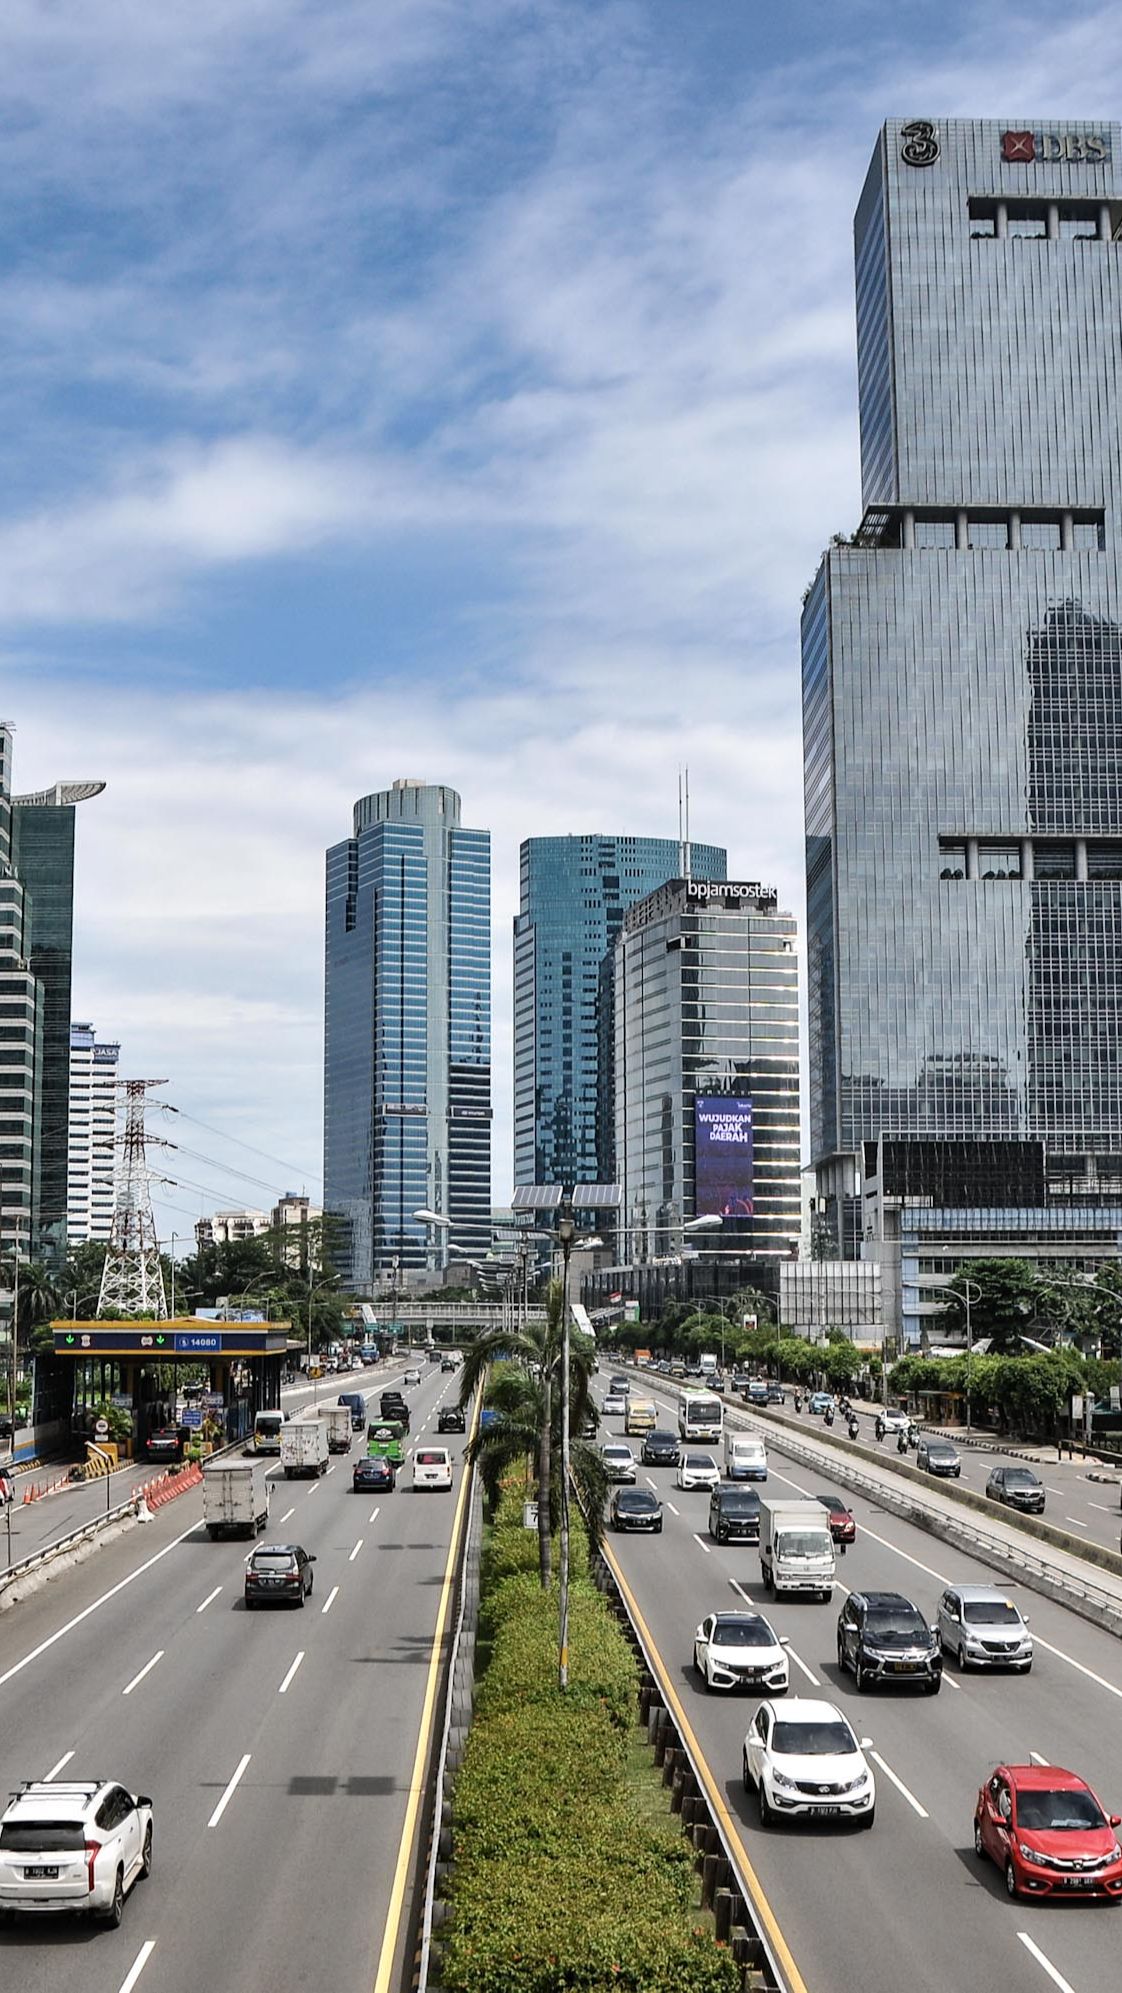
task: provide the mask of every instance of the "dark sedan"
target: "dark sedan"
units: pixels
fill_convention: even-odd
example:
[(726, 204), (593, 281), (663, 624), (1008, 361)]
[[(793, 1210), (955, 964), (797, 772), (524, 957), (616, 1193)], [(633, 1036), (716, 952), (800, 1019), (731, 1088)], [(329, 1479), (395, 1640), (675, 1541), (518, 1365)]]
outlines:
[(644, 1464), (666, 1465), (677, 1466), (680, 1455), (680, 1444), (678, 1436), (668, 1429), (652, 1429), (643, 1438), (641, 1450), (641, 1459)]
[(853, 1513), (843, 1498), (837, 1493), (819, 1493), (815, 1497), (827, 1510), (832, 1540), (843, 1547), (855, 1541), (856, 1531)]
[(359, 1459), (354, 1465), (352, 1479), (353, 1492), (392, 1492), (396, 1484), (396, 1472), (393, 1462), (385, 1455)]
[(313, 1588), (312, 1564), (316, 1561), (314, 1556), (296, 1544), (280, 1545), (263, 1545), (252, 1553), (245, 1565), (244, 1593), (246, 1610), (261, 1602), (286, 1603), (303, 1607)]
[(1045, 1506), (1045, 1489), (1037, 1476), (1025, 1467), (999, 1466), (993, 1469), (988, 1479), (985, 1490), (987, 1498), (1012, 1507), (1023, 1513), (1043, 1514)]
[(145, 1449), (147, 1457), (152, 1460), (178, 1460), (181, 1452), (181, 1436), (178, 1428), (174, 1426), (163, 1426), (150, 1431), (145, 1442)]
[(464, 1433), (466, 1429), (465, 1416), (464, 1411), (457, 1406), (450, 1406), (442, 1409), (438, 1416), (438, 1433), (453, 1432)]
[(619, 1531), (642, 1531), (661, 1534), (663, 1524), (662, 1505), (655, 1494), (632, 1487), (620, 1487), (613, 1495), (610, 1507), (610, 1520), (613, 1528)]

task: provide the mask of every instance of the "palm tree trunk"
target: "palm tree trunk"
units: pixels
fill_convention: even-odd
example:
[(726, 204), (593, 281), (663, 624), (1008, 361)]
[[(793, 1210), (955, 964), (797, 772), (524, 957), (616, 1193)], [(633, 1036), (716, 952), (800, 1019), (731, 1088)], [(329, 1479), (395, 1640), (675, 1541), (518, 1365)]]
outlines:
[(551, 1383), (547, 1372), (543, 1381), (543, 1420), (539, 1439), (538, 1492), (539, 1574), (542, 1588), (548, 1590), (551, 1585), (552, 1572), (551, 1503)]

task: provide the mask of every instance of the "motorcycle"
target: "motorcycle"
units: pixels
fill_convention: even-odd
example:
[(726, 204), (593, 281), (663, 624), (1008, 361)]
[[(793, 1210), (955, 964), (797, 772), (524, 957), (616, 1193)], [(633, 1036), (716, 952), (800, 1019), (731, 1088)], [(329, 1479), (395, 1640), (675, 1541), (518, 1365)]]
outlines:
[(908, 1436), (907, 1431), (902, 1429), (898, 1434), (897, 1445), (897, 1450), (901, 1455), (906, 1454), (908, 1447)]
[(827, 1427), (832, 1427), (834, 1420), (834, 1411), (832, 1407), (827, 1407), (824, 1416), (824, 1422)]
[(800, 1393), (794, 1393), (794, 1407), (796, 1414), (801, 1413), (802, 1407), (802, 1399)]
[(855, 1440), (859, 1437), (860, 1431), (859, 1423), (856, 1417), (850, 1415), (847, 1428), (849, 1440)]

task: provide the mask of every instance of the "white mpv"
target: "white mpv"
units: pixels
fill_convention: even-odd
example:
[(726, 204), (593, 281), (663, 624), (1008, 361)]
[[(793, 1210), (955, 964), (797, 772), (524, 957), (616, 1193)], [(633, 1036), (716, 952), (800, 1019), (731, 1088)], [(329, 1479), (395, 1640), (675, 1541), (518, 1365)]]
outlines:
[(448, 1448), (434, 1446), (427, 1446), (416, 1449), (413, 1459), (413, 1486), (415, 1490), (431, 1489), (447, 1491), (453, 1487), (452, 1459)]

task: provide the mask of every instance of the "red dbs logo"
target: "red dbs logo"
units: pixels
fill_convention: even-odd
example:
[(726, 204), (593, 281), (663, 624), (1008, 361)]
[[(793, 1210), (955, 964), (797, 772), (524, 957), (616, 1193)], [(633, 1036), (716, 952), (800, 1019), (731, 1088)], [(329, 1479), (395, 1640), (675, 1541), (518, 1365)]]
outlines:
[(1002, 158), (1008, 162), (1032, 162), (1035, 158), (1035, 137), (1032, 131), (1015, 132), (1007, 131), (1002, 134)]

